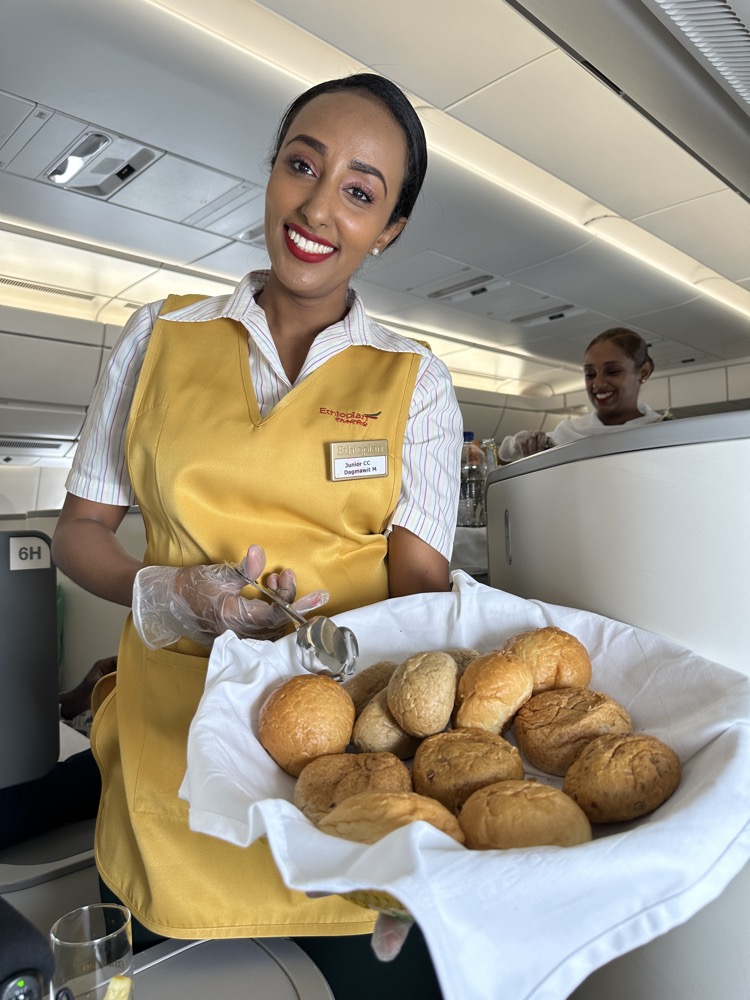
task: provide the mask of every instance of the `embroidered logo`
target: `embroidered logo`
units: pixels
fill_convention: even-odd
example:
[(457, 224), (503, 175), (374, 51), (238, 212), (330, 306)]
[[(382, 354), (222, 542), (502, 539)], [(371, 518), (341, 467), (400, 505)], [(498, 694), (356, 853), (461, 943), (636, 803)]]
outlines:
[(324, 407), (320, 407), (319, 412), (323, 415), (334, 417), (335, 422), (345, 424), (354, 424), (367, 427), (371, 420), (377, 420), (383, 411), (372, 413), (364, 413), (353, 411), (344, 411), (336, 410)]

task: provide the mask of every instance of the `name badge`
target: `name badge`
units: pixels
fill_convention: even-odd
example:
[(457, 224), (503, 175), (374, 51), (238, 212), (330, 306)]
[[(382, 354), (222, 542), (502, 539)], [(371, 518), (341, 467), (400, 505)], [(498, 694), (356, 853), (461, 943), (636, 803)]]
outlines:
[(336, 481), (381, 477), (388, 476), (388, 441), (384, 439), (329, 443), (331, 480)]

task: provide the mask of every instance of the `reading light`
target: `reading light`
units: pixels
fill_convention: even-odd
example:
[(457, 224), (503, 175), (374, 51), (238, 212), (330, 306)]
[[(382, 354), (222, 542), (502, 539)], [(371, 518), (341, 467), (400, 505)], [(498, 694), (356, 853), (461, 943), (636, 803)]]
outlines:
[(47, 175), (47, 179), (58, 185), (63, 185), (67, 183), (82, 170), (85, 165), (89, 162), (112, 141), (109, 137), (101, 133), (87, 133), (66, 156), (63, 160), (58, 163)]

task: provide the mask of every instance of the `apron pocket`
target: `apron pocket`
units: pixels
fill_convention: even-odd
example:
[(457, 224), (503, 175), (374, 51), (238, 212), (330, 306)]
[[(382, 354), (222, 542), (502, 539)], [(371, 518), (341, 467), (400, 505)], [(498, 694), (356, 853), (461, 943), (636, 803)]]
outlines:
[(204, 690), (207, 667), (207, 658), (162, 650), (146, 652), (144, 681), (145, 731), (135, 784), (133, 808), (135, 812), (172, 816), (187, 817), (188, 804), (177, 796), (187, 768), (186, 750), (189, 728)]

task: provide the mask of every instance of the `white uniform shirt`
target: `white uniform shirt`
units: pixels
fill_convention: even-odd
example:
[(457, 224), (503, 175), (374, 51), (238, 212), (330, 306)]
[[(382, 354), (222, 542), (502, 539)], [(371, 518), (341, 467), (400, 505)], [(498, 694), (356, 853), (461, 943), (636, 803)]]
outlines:
[(621, 424), (607, 425), (603, 424), (597, 414), (593, 412), (580, 416), (568, 418), (560, 422), (549, 435), (555, 445), (562, 445), (586, 437), (629, 429), (643, 425), (658, 422), (664, 419), (665, 414), (653, 410), (646, 404), (638, 402), (638, 408), (642, 415)]
[[(386, 535), (395, 524), (405, 527), (449, 559), (453, 543), (460, 478), (460, 458), (463, 422), (447, 367), (426, 348), (371, 321), (358, 294), (350, 289), (350, 308), (343, 320), (321, 332), (314, 340), (295, 385), (350, 345), (369, 345), (382, 350), (418, 353), (421, 359), (407, 422), (402, 455), (402, 479), (400, 496)], [(150, 336), (163, 302), (159, 301), (140, 308), (126, 324), (95, 389), (66, 487), (74, 495), (106, 504), (131, 505), (137, 502), (126, 469), (124, 439), (133, 397)], [(265, 415), (294, 387), (285, 374), (264, 314), (254, 298), (265, 282), (267, 272), (253, 272), (242, 279), (232, 294), (209, 298), (168, 314), (171, 322), (195, 322), (225, 317), (240, 322), (247, 329), (251, 378), (261, 414)]]

